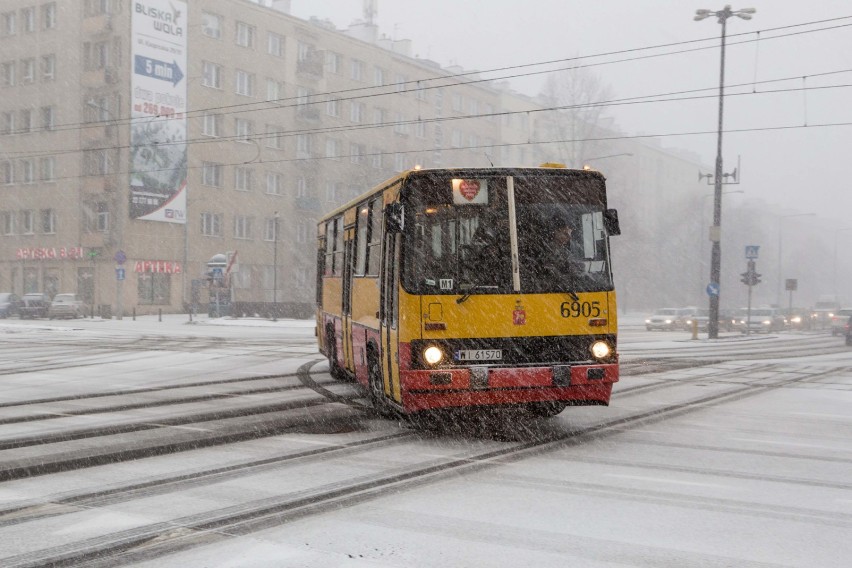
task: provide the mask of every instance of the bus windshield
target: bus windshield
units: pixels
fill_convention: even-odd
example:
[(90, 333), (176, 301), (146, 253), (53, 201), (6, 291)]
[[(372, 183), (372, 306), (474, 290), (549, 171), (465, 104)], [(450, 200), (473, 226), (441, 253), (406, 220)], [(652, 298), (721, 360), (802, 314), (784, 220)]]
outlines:
[[(424, 176), (411, 179), (402, 193), (406, 211), (403, 283), (408, 292), (422, 294), (455, 294), (510, 293), (514, 291), (511, 251), (508, 176), (479, 175), (472, 172), (472, 177)], [(514, 173), (511, 177), (514, 187), (520, 293), (602, 291), (612, 289), (608, 244), (603, 222), (606, 194), (601, 176), (563, 170), (555, 172)]]

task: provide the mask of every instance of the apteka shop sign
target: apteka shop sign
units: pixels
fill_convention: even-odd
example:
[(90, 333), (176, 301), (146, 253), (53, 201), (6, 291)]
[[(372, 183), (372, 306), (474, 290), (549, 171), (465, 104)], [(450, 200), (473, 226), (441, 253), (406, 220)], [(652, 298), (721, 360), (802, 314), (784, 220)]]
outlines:
[(158, 260), (150, 260), (146, 261), (136, 261), (134, 264), (134, 272), (139, 273), (154, 273), (177, 274), (182, 274), (182, 269), (181, 264), (178, 262)]

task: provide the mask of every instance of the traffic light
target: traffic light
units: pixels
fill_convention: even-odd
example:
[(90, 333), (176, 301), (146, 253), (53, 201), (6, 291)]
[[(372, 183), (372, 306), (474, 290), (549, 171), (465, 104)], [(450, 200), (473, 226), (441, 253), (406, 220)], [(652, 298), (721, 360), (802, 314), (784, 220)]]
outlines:
[(761, 283), (761, 274), (752, 271), (748, 271), (740, 274), (742, 275), (741, 282), (746, 285), (750, 286), (754, 286)]

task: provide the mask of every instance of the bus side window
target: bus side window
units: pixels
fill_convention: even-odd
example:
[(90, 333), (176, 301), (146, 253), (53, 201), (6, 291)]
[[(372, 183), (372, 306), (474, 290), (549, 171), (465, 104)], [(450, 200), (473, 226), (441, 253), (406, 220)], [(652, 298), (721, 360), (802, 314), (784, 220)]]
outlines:
[(332, 276), (333, 272), (333, 247), (335, 239), (334, 236), (334, 221), (332, 219), (326, 223), (325, 238), (325, 257), (324, 276)]
[(369, 241), (367, 256), (367, 270), (366, 274), (369, 276), (378, 276), (380, 268), (381, 260), (382, 227), (383, 213), (381, 196), (371, 201), (369, 205), (370, 222), (369, 224), (370, 228), (368, 237)]
[(356, 255), (355, 276), (364, 276), (366, 273), (367, 262), (368, 240), (369, 216), (370, 209), (368, 204), (362, 204), (358, 209), (356, 236)]

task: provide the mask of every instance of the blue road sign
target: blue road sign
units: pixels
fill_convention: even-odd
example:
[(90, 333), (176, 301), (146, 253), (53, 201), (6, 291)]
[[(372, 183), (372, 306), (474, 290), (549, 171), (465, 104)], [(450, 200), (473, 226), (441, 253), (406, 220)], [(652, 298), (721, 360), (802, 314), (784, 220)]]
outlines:
[(125, 280), (125, 269), (123, 268), (118, 267), (114, 270), (116, 270), (116, 278), (119, 282)]
[(719, 284), (714, 282), (712, 282), (707, 285), (706, 290), (708, 296), (718, 296), (719, 294)]
[(123, 250), (120, 250), (116, 252), (114, 256), (114, 260), (119, 264), (124, 264), (124, 262), (126, 262), (127, 257)]
[(755, 245), (746, 245), (745, 248), (745, 259), (757, 259), (759, 250), (760, 247)]

